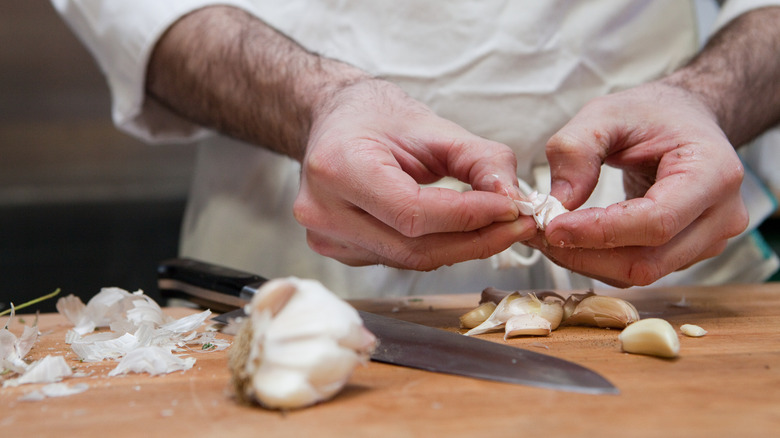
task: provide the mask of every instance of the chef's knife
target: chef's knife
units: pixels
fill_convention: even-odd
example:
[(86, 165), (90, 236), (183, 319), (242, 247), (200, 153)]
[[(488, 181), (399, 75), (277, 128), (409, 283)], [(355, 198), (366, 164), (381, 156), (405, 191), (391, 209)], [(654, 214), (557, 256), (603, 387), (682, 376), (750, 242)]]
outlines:
[[(377, 337), (379, 344), (370, 358), (375, 361), (431, 371), (496, 381), (522, 384), (552, 389), (591, 394), (614, 394), (619, 391), (608, 381), (598, 374), (577, 364), (546, 355), (518, 348), (362, 311), (358, 311), (367, 329)], [(266, 280), (259, 276), (190, 259), (171, 259), (161, 263), (158, 269), (158, 284), (163, 295), (170, 297), (187, 297), (198, 304), (225, 311), (233, 309), (231, 313), (237, 316), (243, 314), (242, 307)], [(224, 314), (220, 322), (226, 322), (230, 314)]]

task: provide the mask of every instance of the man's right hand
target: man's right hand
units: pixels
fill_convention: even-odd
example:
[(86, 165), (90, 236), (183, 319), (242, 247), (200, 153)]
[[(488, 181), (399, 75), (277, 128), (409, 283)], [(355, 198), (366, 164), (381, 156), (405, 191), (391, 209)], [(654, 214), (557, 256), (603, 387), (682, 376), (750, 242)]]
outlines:
[[(381, 264), (408, 269), (428, 270), (466, 260), (489, 257), (505, 249), (513, 243), (536, 235), (536, 225), (529, 217), (521, 217), (513, 200), (518, 198), (515, 155), (507, 146), (475, 136), (457, 125), (437, 116), (426, 106), (412, 99), (396, 86), (385, 81), (369, 79), (355, 83), (339, 91), (316, 113), (306, 152), (303, 158), (301, 187), (294, 207), (296, 219), (307, 228), (308, 244), (317, 252), (351, 265)], [(454, 177), (471, 185), (474, 190), (464, 192), (420, 185), (437, 181), (444, 176)]]

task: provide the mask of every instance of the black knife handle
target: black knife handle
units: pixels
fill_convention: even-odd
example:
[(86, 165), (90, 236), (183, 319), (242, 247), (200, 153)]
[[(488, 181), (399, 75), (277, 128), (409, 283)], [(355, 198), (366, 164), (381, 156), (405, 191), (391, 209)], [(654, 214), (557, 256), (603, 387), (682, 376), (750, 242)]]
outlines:
[[(258, 275), (187, 258), (174, 258), (162, 261), (158, 266), (157, 273), (159, 288), (162, 296), (168, 298), (184, 298), (201, 305), (222, 311), (231, 310), (237, 306), (235, 299), (242, 296), (241, 291), (246, 285), (259, 285), (268, 280)], [(191, 293), (192, 289), (216, 293), (212, 295), (196, 294)], [(222, 300), (219, 295), (227, 296), (234, 299)], [(228, 307), (219, 306), (220, 302)]]

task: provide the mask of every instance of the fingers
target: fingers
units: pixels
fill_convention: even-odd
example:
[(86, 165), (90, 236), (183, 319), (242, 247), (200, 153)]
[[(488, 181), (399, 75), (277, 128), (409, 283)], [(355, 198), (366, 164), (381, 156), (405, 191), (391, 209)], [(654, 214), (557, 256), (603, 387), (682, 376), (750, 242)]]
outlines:
[[(328, 153), (336, 148), (321, 147), (306, 159), (301, 191), (309, 193), (298, 194), (304, 200), (328, 200), (356, 206), (407, 237), (417, 237), (428, 234), (476, 230), (497, 221), (512, 221), (518, 218), (519, 210), (508, 194), (516, 190), (516, 178), (510, 178), (505, 175), (515, 173), (515, 162), (510, 159), (493, 164), (493, 158), (484, 163), (477, 156), (471, 156), (474, 162), (471, 170), (457, 169), (452, 171), (437, 169), (436, 178), (426, 177), (420, 169), (411, 170), (411, 158), (391, 146), (386, 146), (379, 140), (362, 139), (350, 145), (341, 145), (341, 154)], [(460, 173), (467, 178), (473, 177), (477, 186), (491, 191), (469, 191), (462, 193), (450, 189), (420, 186), (420, 180), (440, 178), (455, 173)], [(479, 156), (495, 156), (481, 151)], [(435, 147), (431, 153), (438, 153)], [(464, 165), (452, 164), (456, 167)]]
[(393, 267), (426, 271), (472, 259), (484, 259), (502, 251), (518, 240), (525, 240), (536, 234), (536, 224), (529, 218), (522, 218), (518, 221), (493, 224), (478, 230), (462, 233), (437, 233), (414, 238), (406, 237), (367, 214), (342, 215), (345, 220), (337, 230), (333, 228), (321, 230), (310, 228), (306, 231), (309, 245), (315, 252), (353, 266), (380, 264)]
[(700, 261), (720, 254), (726, 246), (728, 238), (743, 230), (747, 224), (747, 215), (741, 200), (735, 205), (730, 203), (732, 209), (731, 218), (726, 221), (714, 221), (713, 217), (722, 217), (723, 213), (716, 208), (707, 212), (667, 242), (657, 246), (623, 246), (611, 248), (562, 248), (548, 245), (541, 236), (526, 242), (531, 246), (541, 250), (555, 263), (617, 287), (626, 287), (632, 285), (648, 285), (670, 273), (690, 266)]

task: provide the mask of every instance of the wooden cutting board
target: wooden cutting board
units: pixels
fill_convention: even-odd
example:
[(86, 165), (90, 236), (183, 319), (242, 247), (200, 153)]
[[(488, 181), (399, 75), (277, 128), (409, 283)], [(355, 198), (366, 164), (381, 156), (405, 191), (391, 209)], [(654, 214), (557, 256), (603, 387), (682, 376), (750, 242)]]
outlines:
[[(57, 314), (42, 315), (39, 324), (42, 336), (28, 357), (35, 360), (48, 355), (63, 354), (76, 371), (90, 375), (66, 380), (66, 384), (87, 383), (90, 388), (81, 394), (32, 402), (20, 401), (21, 397), (42, 385), (29, 385), (0, 389), (0, 427), (4, 436), (146, 437), (341, 436), (397, 437), (402, 436), (609, 436), (719, 437), (776, 436), (780, 427), (780, 284), (743, 286), (701, 287), (609, 292), (629, 299), (639, 310), (642, 317), (663, 317), (677, 327), (684, 323), (698, 324), (710, 332), (704, 338), (681, 337), (681, 355), (675, 361), (621, 353), (616, 330), (564, 326), (548, 337), (511, 339), (506, 343), (577, 362), (602, 374), (620, 389), (620, 395), (584, 395), (433, 373), (372, 362), (356, 370), (347, 387), (332, 401), (304, 410), (282, 413), (238, 405), (229, 394), (226, 351), (191, 353), (198, 360), (192, 370), (160, 376), (135, 375), (107, 378), (115, 362), (81, 363), (63, 341), (70, 324)], [(478, 295), (449, 295), (403, 299), (353, 301), (358, 308), (449, 330), (457, 330), (458, 315), (477, 304)], [(499, 333), (483, 336), (497, 342), (505, 342)], [(193, 310), (167, 309), (175, 317)], [(22, 326), (16, 321), (9, 328), (18, 334)]]

